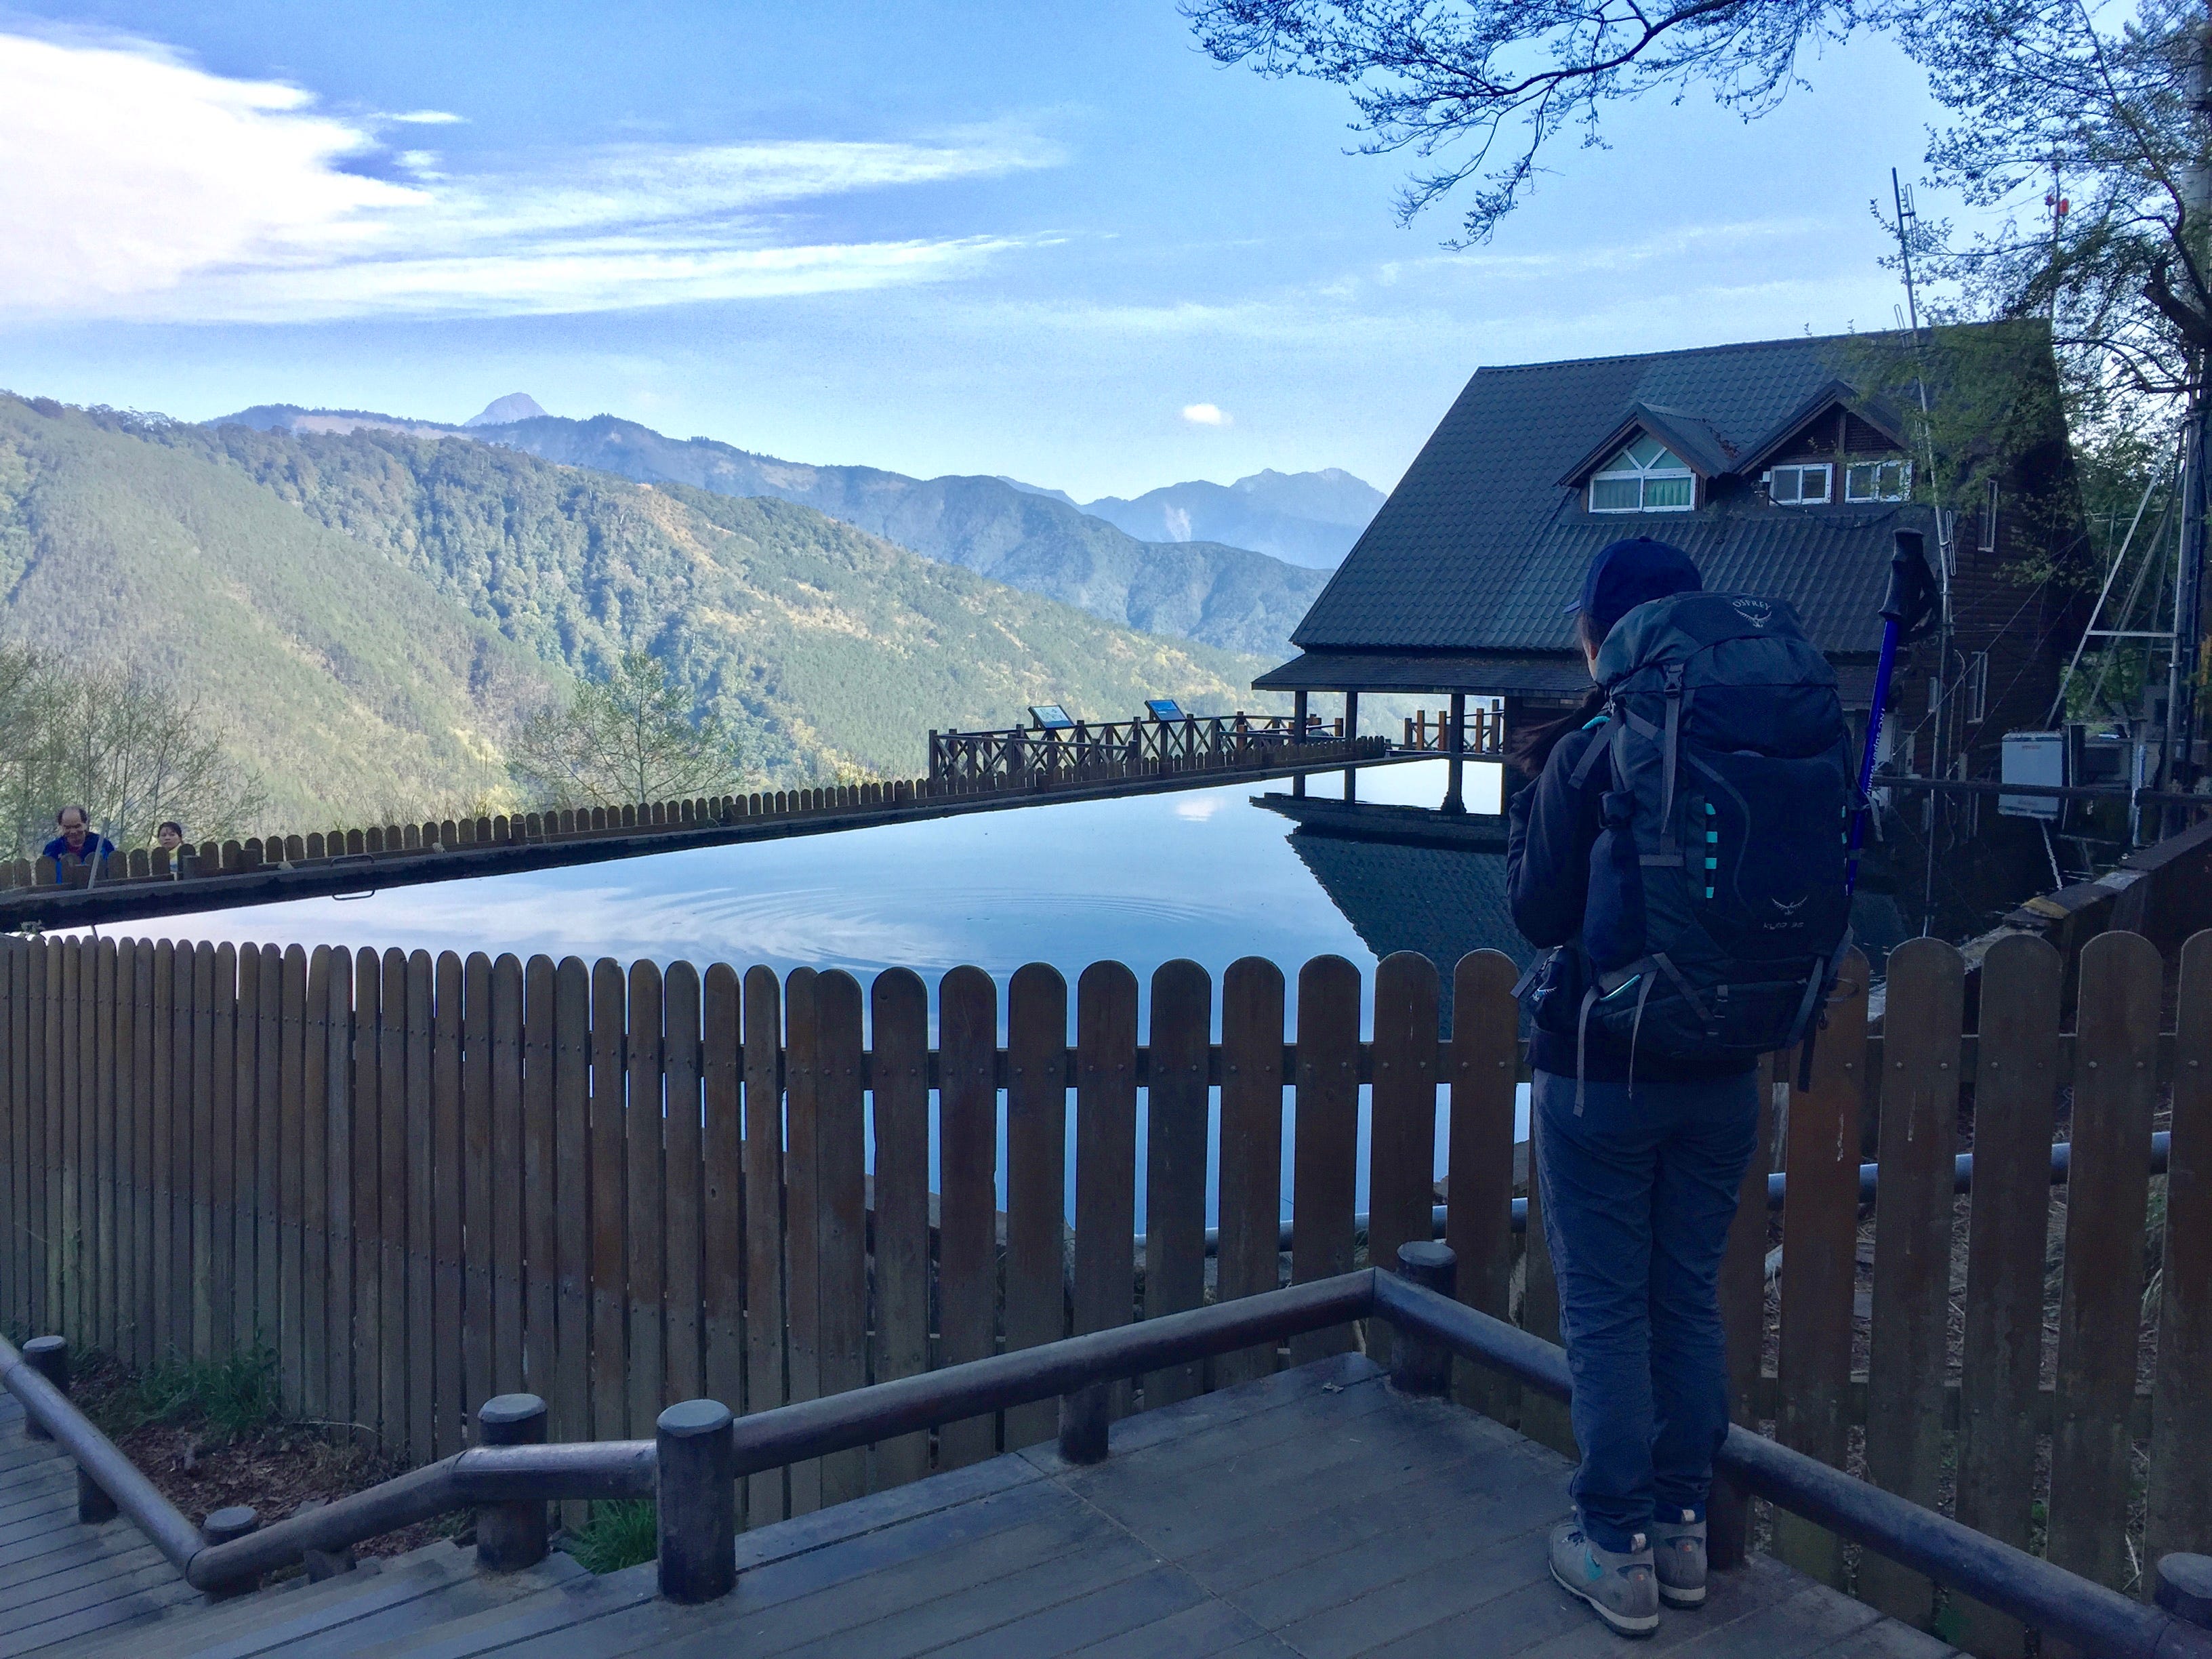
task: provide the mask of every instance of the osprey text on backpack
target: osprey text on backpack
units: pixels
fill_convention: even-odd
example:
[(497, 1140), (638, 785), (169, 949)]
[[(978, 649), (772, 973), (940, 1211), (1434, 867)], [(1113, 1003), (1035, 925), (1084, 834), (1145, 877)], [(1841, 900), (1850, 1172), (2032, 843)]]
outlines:
[(1589, 962), (1577, 1024), (1583, 1043), (1592, 1024), (1629, 1045), (1632, 1083), (1636, 1054), (1749, 1060), (1806, 1040), (1850, 942), (1844, 849), (1851, 797), (1851, 749), (1832, 670), (1784, 603), (1746, 594), (1693, 592), (1650, 601), (1631, 611), (1608, 634), (1595, 670), (1610, 701), (1573, 780), (1578, 788), (1610, 763), (1580, 944)]

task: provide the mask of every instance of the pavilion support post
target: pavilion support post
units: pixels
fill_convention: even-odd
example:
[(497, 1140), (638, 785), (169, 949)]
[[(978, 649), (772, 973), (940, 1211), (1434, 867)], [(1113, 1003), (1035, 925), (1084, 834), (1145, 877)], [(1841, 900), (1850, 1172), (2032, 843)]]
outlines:
[[(1347, 689), (1345, 694), (1344, 738), (1347, 742), (1356, 742), (1358, 735), (1358, 691)], [(1357, 799), (1357, 770), (1348, 764), (1344, 774), (1344, 799), (1348, 802)]]
[[(1291, 740), (1294, 745), (1302, 745), (1305, 741), (1309, 712), (1309, 692), (1302, 688), (1293, 693), (1293, 728)], [(1306, 792), (1304, 774), (1301, 772), (1293, 776), (1291, 792), (1294, 797), (1304, 797)]]
[(1464, 691), (1453, 691), (1449, 698), (1449, 728), (1446, 737), (1448, 763), (1448, 784), (1442, 810), (1455, 813), (1464, 811), (1463, 788), (1466, 696)]

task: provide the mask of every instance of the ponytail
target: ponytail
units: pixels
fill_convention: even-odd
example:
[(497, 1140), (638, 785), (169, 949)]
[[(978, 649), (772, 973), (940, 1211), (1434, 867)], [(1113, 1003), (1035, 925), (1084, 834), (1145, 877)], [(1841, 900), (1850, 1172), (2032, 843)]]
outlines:
[[(1594, 684), (1576, 708), (1548, 721), (1516, 732), (1507, 745), (1507, 761), (1532, 779), (1540, 775), (1555, 746), (1570, 733), (1579, 729), (1603, 711), (1609, 696), (1603, 685)], [(1578, 611), (1574, 620), (1577, 645), (1586, 653), (1593, 653), (1603, 641), (1594, 637), (1589, 612)]]

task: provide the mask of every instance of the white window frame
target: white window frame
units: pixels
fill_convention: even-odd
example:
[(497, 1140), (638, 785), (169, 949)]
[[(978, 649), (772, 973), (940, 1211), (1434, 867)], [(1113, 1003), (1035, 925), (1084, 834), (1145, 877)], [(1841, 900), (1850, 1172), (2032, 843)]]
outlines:
[[(1697, 474), (1684, 464), (1661, 441), (1644, 433), (1619, 451), (1605, 468), (1591, 476), (1586, 491), (1586, 504), (1589, 513), (1607, 514), (1692, 512), (1698, 507)], [(1601, 482), (1626, 482), (1631, 480), (1637, 483), (1637, 504), (1605, 507), (1596, 503), (1597, 485)], [(1689, 501), (1671, 504), (1651, 504), (1646, 498), (1651, 483), (1680, 479), (1689, 481)], [(1638, 444), (1647, 441), (1661, 446), (1653, 465), (1638, 464), (1630, 458), (1630, 451)], [(1657, 461), (1673, 462), (1671, 465), (1656, 465)]]
[[(1832, 463), (1796, 462), (1773, 467), (1764, 477), (1771, 504), (1786, 507), (1806, 507), (1831, 505), (1835, 501), (1833, 469)], [(1796, 474), (1799, 481), (1799, 494), (1786, 499), (1775, 493), (1775, 479), (1783, 473)], [(1816, 496), (1805, 495), (1802, 487), (1806, 476), (1817, 473), (1820, 477), (1821, 493)]]
[(1987, 651), (1975, 653), (1970, 659), (1966, 682), (1966, 720), (1970, 724), (1980, 724), (1987, 720), (1990, 659)]
[[(1850, 504), (1869, 504), (1905, 501), (1910, 498), (1912, 476), (1912, 463), (1909, 458), (1891, 456), (1846, 463), (1844, 476), (1844, 500)], [(1853, 491), (1853, 474), (1871, 470), (1875, 482), (1873, 493), (1859, 494)], [(1895, 493), (1884, 493), (1881, 488), (1881, 470), (1892, 467), (1898, 469), (1898, 483)]]

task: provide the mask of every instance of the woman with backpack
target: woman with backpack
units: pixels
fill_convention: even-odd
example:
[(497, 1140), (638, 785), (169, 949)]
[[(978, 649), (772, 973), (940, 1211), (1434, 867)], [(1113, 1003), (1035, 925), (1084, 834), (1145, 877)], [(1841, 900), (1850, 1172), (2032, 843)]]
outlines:
[(1519, 738), (1514, 760), (1534, 781), (1510, 805), (1509, 890), (1516, 926), (1549, 956), (1530, 971), (1533, 1159), (1572, 1381), (1571, 1421), (1583, 1459), (1571, 1485), (1577, 1516), (1551, 1534), (1552, 1573), (1618, 1633), (1650, 1635), (1667, 1605), (1694, 1608), (1705, 1599), (1706, 1499), (1729, 1411), (1717, 1273), (1757, 1132), (1757, 1055), (1794, 1042), (1814, 1015), (1845, 945), (1839, 847), (1850, 757), (1832, 672), (1782, 605), (1705, 592), (1696, 564), (1674, 547), (1642, 538), (1613, 543), (1593, 559), (1571, 614), (1595, 683), (1582, 708)]

